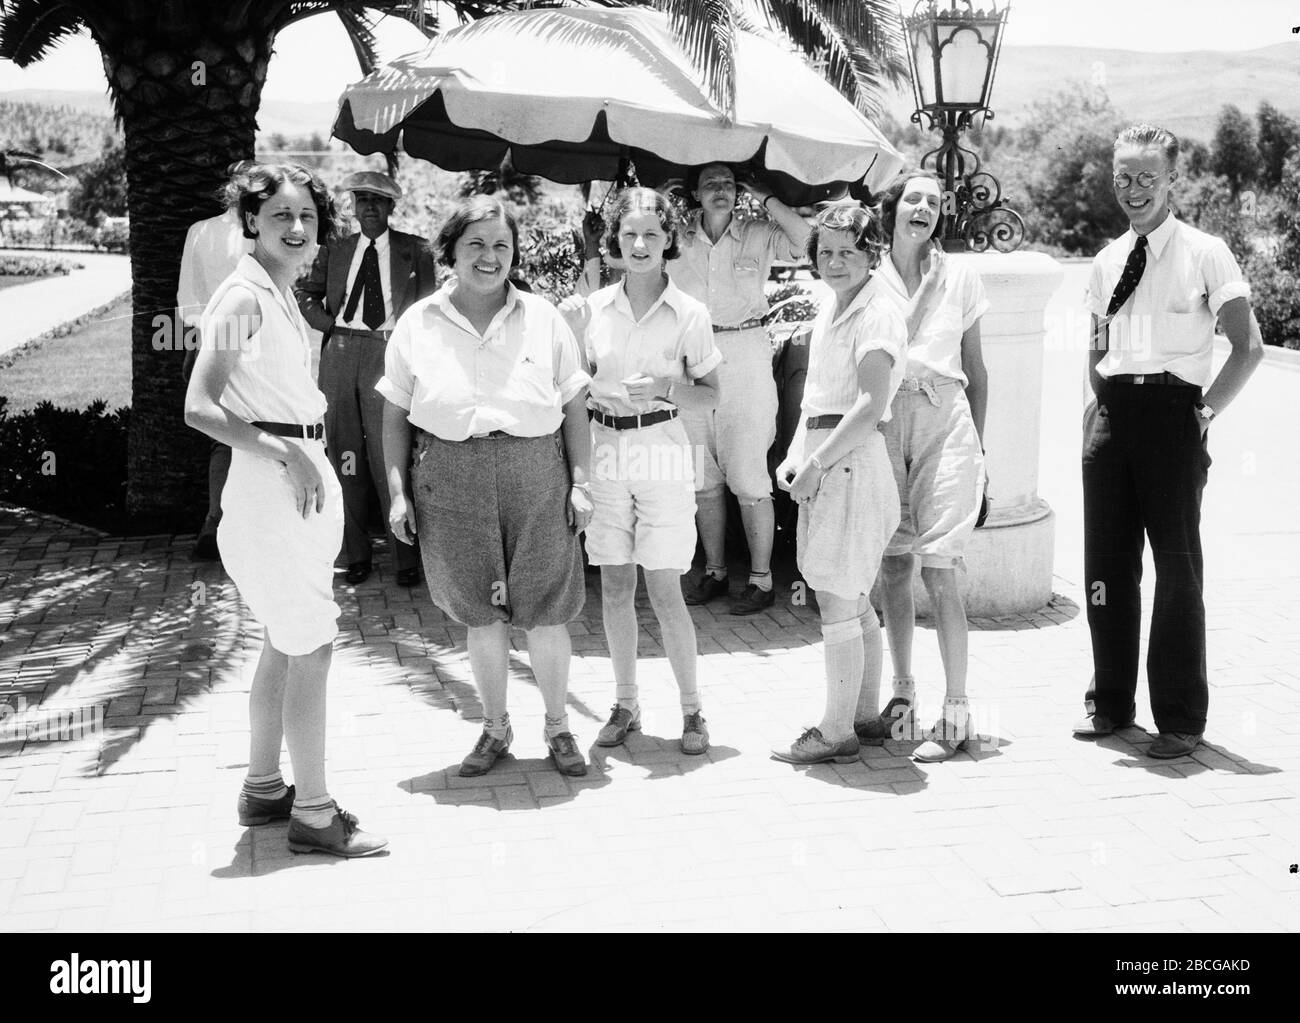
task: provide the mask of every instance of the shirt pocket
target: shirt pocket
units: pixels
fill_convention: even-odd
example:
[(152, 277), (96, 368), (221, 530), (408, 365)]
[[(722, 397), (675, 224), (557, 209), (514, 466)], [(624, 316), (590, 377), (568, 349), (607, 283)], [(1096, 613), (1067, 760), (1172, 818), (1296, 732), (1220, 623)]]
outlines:
[(551, 365), (528, 362), (523, 362), (516, 365), (511, 374), (507, 390), (511, 397), (526, 404), (548, 408), (553, 407), (557, 403), (558, 394)]
[(758, 281), (761, 270), (761, 263), (757, 258), (745, 257), (737, 257), (732, 264), (733, 272), (739, 282)]

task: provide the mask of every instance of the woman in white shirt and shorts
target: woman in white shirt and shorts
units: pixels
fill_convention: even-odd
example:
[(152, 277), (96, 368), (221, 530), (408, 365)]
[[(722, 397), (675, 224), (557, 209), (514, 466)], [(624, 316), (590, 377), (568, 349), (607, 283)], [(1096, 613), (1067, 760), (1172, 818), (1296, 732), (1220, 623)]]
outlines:
[(716, 349), (708, 307), (679, 290), (666, 274), (665, 261), (677, 255), (678, 225), (673, 209), (663, 196), (647, 188), (629, 188), (616, 195), (609, 213), (606, 247), (625, 269), (624, 279), (583, 299), (575, 295), (560, 305), (583, 343), (591, 374), (593, 518), (585, 536), (589, 561), (601, 569), (603, 620), (616, 683), (616, 703), (596, 742), (605, 747), (620, 745), (630, 731), (642, 728), (636, 676), (638, 626), (635, 607), (638, 565), (644, 571), (647, 590), (662, 631), (662, 641), (677, 682), (683, 719), (682, 751), (693, 756), (706, 752), (710, 741), (698, 694), (696, 633), (681, 589), (681, 578), (690, 568), (696, 545), (694, 452), (679, 416), (679, 406), (705, 410), (717, 405), (720, 352)]
[[(255, 249), (215, 291), (201, 319), (201, 345), (186, 394), (185, 422), (234, 450), (223, 496), (218, 539), (225, 568), (266, 635), (250, 691), (250, 766), (238, 804), (239, 822), (247, 827), (289, 818), (289, 849), (351, 857), (377, 853), (388, 841), (359, 830), (356, 817), (342, 810), (327, 792), (324, 765), (326, 684), (339, 609), (332, 596), (333, 564), (342, 536), (341, 488), (324, 452), (322, 417), (327, 404), (311, 373), (310, 340), (290, 287), (331, 229), (333, 206), (321, 181), (302, 167), (261, 164), (232, 179), (227, 195)], [(282, 739), (288, 745), (296, 786), (284, 786), (279, 764)]]
[(822, 623), (827, 694), (825, 710), (819, 725), (805, 730), (790, 746), (772, 750), (775, 758), (795, 764), (854, 761), (861, 751), (854, 727), (864, 689), (878, 684), (883, 654), (878, 620), (868, 600), (885, 546), (899, 523), (898, 495), (879, 423), (890, 416), (890, 404), (903, 376), (907, 330), (897, 301), (874, 274), (885, 239), (876, 214), (856, 204), (838, 204), (819, 214), (808, 242), (808, 256), (832, 295), (824, 301), (812, 330), (801, 418), (786, 458), (777, 469), (777, 483), (800, 506), (797, 533), (797, 564), (804, 581), (815, 591)]

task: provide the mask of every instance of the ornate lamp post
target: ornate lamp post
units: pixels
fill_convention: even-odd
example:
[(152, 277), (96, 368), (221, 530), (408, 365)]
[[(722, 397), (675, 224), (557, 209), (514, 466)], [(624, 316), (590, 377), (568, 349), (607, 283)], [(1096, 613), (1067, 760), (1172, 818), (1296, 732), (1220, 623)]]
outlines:
[(989, 10), (974, 11), (971, 0), (960, 0), (967, 9), (958, 11), (958, 0), (948, 0), (952, 9), (940, 11), (935, 0), (919, 0), (910, 16), (903, 16), (916, 108), (910, 119), (919, 126), (924, 114), (931, 129), (942, 132), (941, 144), (922, 158), (922, 167), (933, 167), (945, 182), (942, 237), (947, 251), (996, 249), (1007, 253), (1019, 247), (1025, 233), (1021, 216), (1004, 204), (998, 179), (981, 169), (976, 153), (960, 145), (960, 134), (971, 126), (976, 114), (983, 114), (982, 122), (993, 116), (989, 103), (1009, 7), (997, 11), (995, 0), (989, 0)]

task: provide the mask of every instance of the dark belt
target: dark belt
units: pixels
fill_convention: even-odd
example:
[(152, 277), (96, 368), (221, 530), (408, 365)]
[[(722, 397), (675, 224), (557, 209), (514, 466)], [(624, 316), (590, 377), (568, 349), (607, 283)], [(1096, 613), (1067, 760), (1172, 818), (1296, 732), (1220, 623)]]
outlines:
[(639, 415), (623, 416), (613, 416), (596, 409), (588, 409), (589, 417), (602, 425), (617, 430), (638, 429), (668, 421), (677, 417), (679, 409), (675, 408), (662, 409)]
[(829, 414), (817, 416), (809, 417), (805, 420), (807, 429), (831, 429), (838, 425), (844, 418), (842, 414)]
[(1107, 377), (1103, 377), (1104, 380), (1115, 383), (1139, 385), (1168, 385), (1197, 386), (1169, 372), (1162, 372), (1151, 374), (1120, 374)]
[(764, 318), (751, 318), (739, 324), (730, 326), (717, 325), (713, 325), (712, 329), (714, 333), (734, 332), (741, 331), (764, 326)]
[(337, 326), (331, 329), (331, 335), (338, 334), (347, 334), (356, 337), (387, 341), (390, 338), (392, 330), (379, 330), (357, 329), (341, 326)]
[(261, 421), (254, 421), (251, 425), (275, 436), (286, 437), (307, 440), (323, 440), (324, 430), (322, 422), (312, 425), (295, 424)]

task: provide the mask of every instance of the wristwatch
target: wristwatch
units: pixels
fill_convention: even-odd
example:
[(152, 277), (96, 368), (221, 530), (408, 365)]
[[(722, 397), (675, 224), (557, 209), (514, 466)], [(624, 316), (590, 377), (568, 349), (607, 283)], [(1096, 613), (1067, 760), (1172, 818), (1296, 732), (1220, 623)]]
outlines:
[(1215, 418), (1217, 414), (1213, 408), (1203, 402), (1198, 402), (1195, 409), (1199, 417), (1207, 423), (1211, 422)]

